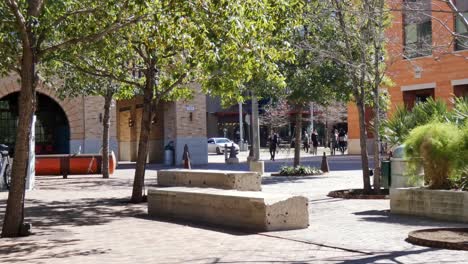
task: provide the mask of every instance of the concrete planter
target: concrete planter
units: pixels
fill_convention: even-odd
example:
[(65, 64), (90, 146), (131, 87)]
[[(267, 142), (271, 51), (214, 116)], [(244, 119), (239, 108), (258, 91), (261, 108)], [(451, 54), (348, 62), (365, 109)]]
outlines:
[(438, 190), (432, 190), (421, 188), (397, 188), (395, 189), (390, 189), (390, 208), (392, 213), (412, 215), (423, 216), (431, 218), (443, 220), (464, 222), (468, 223), (468, 192), (464, 191)]
[(422, 166), (417, 171), (418, 176), (411, 179), (407, 174), (407, 167), (408, 161), (403, 158), (391, 158), (391, 188), (410, 187), (422, 187), (424, 184), (424, 172)]

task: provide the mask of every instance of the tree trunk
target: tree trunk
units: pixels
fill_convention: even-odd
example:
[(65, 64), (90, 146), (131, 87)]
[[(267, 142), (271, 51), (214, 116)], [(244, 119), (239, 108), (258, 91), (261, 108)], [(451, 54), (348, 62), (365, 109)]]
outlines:
[(11, 185), (8, 197), (2, 232), (2, 237), (17, 237), (21, 235), (21, 229), (24, 219), (24, 206), (25, 184), (28, 165), (29, 153), (29, 141), (31, 137), (31, 128), (35, 105), (35, 95), (36, 77), (34, 52), (32, 48), (27, 47), (23, 47), (23, 52), (21, 68), (21, 88), (19, 102), (19, 111), (18, 124), (16, 132), (15, 151), (12, 169)]
[(380, 133), (379, 129), (380, 125), (380, 118), (379, 114), (380, 110), (379, 101), (379, 94), (378, 87), (374, 89), (374, 114), (375, 112), (374, 121), (374, 132), (373, 130), (374, 136), (374, 177), (373, 181), (374, 193), (380, 193), (381, 182), (380, 181), (381, 176), (380, 153), (380, 141), (379, 143)]
[(108, 87), (106, 93), (104, 97), (105, 100), (104, 105), (103, 128), (102, 157), (102, 174), (103, 178), (109, 178), (109, 138), (110, 116), (110, 110), (113, 96), (114, 92), (113, 93), (112, 87)]
[(154, 94), (153, 88), (155, 83), (154, 69), (154, 64), (147, 68), (146, 75), (146, 83), (143, 96), (143, 109), (141, 123), (141, 129), (139, 138), (138, 153), (135, 172), (133, 188), (131, 199), (131, 203), (140, 203), (144, 201), (143, 196), (144, 188), (143, 190), (146, 163), (148, 151), (148, 141), (151, 130), (152, 102)]
[(361, 157), (362, 163), (364, 191), (366, 193), (370, 193), (371, 189), (369, 171), (369, 165), (367, 149), (367, 135), (366, 128), (365, 111), (364, 98), (356, 98), (356, 103), (358, 110), (359, 119), (360, 139)]
[(296, 167), (300, 165), (300, 158), (301, 144), (302, 124), (302, 108), (301, 106), (297, 108), (296, 120), (295, 129), (295, 143), (294, 162), (294, 167)]
[(375, 10), (379, 12), (375, 14), (377, 15), (374, 19), (375, 34), (374, 43), (373, 45), (375, 50), (374, 57), (374, 77), (373, 90), (374, 112), (375, 116), (374, 117), (374, 180), (373, 182), (374, 192), (378, 194), (380, 193), (381, 183), (381, 166), (380, 137), (380, 94), (379, 87), (381, 83), (381, 76), (380, 65), (382, 53), (382, 46), (383, 44), (381, 40), (385, 39), (383, 35), (384, 35), (383, 24), (383, 10), (385, 6), (384, 0), (380, 0), (376, 2), (376, 6)]

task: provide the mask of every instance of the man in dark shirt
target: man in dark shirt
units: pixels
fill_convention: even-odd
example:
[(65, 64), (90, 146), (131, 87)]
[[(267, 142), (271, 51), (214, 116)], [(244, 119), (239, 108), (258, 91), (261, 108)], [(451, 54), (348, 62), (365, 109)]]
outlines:
[(269, 159), (273, 161), (275, 160), (275, 155), (278, 142), (278, 137), (276, 133), (274, 133), (274, 134), (270, 136), (270, 144), (269, 149), (271, 158)]

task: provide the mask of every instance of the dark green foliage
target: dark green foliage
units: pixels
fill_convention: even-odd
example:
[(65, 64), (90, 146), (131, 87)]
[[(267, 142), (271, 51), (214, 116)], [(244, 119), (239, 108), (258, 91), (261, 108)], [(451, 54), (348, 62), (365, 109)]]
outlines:
[(323, 173), (320, 169), (313, 167), (300, 165), (300, 166), (295, 167), (289, 166), (285, 166), (281, 167), (279, 174), (281, 176), (302, 176), (315, 175), (319, 175)]

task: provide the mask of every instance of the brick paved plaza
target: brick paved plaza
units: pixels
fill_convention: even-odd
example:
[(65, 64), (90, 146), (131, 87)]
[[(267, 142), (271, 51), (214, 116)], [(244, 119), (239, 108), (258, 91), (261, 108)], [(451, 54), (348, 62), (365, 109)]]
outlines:
[[(409, 231), (423, 228), (440, 227), (462, 227), (462, 224), (432, 221), (423, 218), (389, 215), (389, 200), (346, 200), (329, 198), (325, 195), (331, 190), (362, 186), (360, 170), (349, 170), (359, 166), (358, 158), (350, 156), (330, 157), (330, 166), (334, 171), (325, 176), (292, 178), (278, 177), (264, 177), (262, 186), (264, 192), (301, 194), (309, 198), (310, 228), (303, 230), (250, 234), (187, 223), (176, 223), (148, 218), (146, 214), (146, 204), (130, 205), (125, 203), (130, 196), (133, 171), (131, 164), (123, 165), (111, 179), (106, 180), (98, 176), (70, 176), (68, 180), (60, 177), (37, 177), (37, 189), (27, 193), (26, 221), (32, 222), (35, 235), (17, 239), (0, 239), (0, 263), (213, 263), (468, 263), (468, 252), (444, 250), (415, 246), (404, 241)], [(157, 165), (149, 165), (146, 176), (148, 186), (155, 185)], [(0, 191), (0, 216), (3, 220), (7, 192)], [(280, 159), (274, 163), (268, 161), (266, 167), (269, 172), (290, 159)], [(209, 156), (212, 163), (209, 168), (225, 167), (218, 156)], [(305, 163), (319, 164), (321, 157), (307, 157)], [(227, 168), (246, 169), (246, 163)]]

